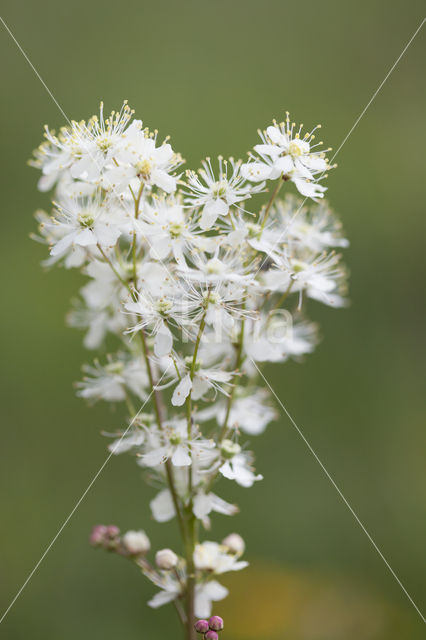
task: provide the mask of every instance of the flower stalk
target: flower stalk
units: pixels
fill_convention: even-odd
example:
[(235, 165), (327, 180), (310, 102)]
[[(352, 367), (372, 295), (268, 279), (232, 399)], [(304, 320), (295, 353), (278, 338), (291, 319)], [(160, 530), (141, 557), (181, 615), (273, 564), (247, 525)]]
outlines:
[[(292, 358), (299, 360), (313, 351), (318, 341), (316, 324), (306, 319), (306, 300), (336, 308), (346, 305), (346, 271), (336, 250), (348, 246), (337, 217), (324, 200), (326, 169), (331, 168), (322, 147), (314, 142), (316, 127), (306, 134), (289, 119), (273, 123), (260, 133), (261, 143), (254, 146), (247, 162), (219, 157), (215, 164), (208, 157), (197, 172), (179, 173), (183, 158), (173, 150), (168, 138), (159, 143), (157, 132), (146, 129), (126, 104), (105, 118), (102, 103), (98, 116), (63, 127), (57, 136), (46, 127), (45, 141), (34, 153), (33, 165), (42, 171), (38, 187), (43, 191), (54, 190), (52, 213), (38, 212), (39, 240), (49, 247), (47, 265), (78, 269), (87, 279), (68, 317), (70, 325), (84, 330), (84, 347), (101, 356), (83, 367), (84, 377), (77, 385), (77, 394), (91, 402), (103, 401), (120, 407), (100, 429), (112, 435), (107, 448), (114, 455), (129, 453), (143, 471), (152, 492), (150, 507), (153, 519), (162, 523), (177, 519), (180, 537), (149, 559), (151, 543), (143, 528), (122, 533), (116, 525), (96, 525), (90, 537), (91, 545), (127, 558), (158, 590), (147, 603), (152, 608), (173, 604), (187, 640), (193, 640), (198, 632), (206, 640), (218, 640), (224, 622), (212, 610), (229, 592), (220, 582), (222, 573), (246, 568), (244, 539), (234, 532), (219, 542), (204, 539), (215, 515), (234, 516), (239, 510), (214, 492), (222, 483), (233, 482), (247, 489), (263, 478), (254, 468), (254, 454), (246, 449), (244, 438), (261, 434), (278, 415), (267, 389), (260, 386), (256, 368), (268, 362), (282, 365)], [(250, 211), (251, 197), (266, 191), (273, 184), (271, 195), (260, 210)], [(305, 199), (289, 192), (281, 199), (284, 183)]]

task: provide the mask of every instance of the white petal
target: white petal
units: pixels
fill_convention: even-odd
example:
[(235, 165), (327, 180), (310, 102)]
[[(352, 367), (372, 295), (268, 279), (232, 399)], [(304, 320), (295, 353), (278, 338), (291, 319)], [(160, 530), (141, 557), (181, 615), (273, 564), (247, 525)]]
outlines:
[(219, 468), (219, 472), (225, 477), (232, 480), (235, 479), (235, 474), (231, 466), (229, 461), (227, 461)]
[(254, 150), (258, 153), (262, 155), (267, 155), (273, 158), (280, 154), (282, 150), (278, 147), (274, 145), (268, 144), (257, 144), (259, 145), (255, 145)]
[(175, 389), (172, 398), (172, 402), (173, 406), (182, 406), (184, 403), (192, 388), (192, 382), (189, 374), (187, 374), (179, 383)]
[(199, 618), (208, 618), (211, 614), (212, 607), (210, 602), (224, 599), (229, 594), (228, 590), (215, 580), (213, 580), (203, 585), (199, 585), (196, 587), (195, 598), (195, 615)]
[(143, 432), (141, 431), (132, 434), (128, 436), (116, 440), (108, 446), (108, 450), (115, 455), (121, 454), (121, 453), (129, 451), (132, 447), (140, 446), (143, 442), (145, 437)]
[(163, 446), (146, 453), (140, 459), (144, 466), (153, 467), (157, 466), (165, 462), (167, 458), (168, 451), (167, 447)]
[(173, 454), (171, 459), (173, 465), (178, 467), (191, 466), (191, 458), (188, 452), (188, 448), (183, 445), (178, 445), (175, 450)]
[(193, 502), (193, 512), (196, 517), (201, 520), (205, 518), (212, 510), (212, 494), (205, 494), (201, 493), (196, 495)]
[(298, 178), (293, 178), (292, 180), (295, 184), (299, 192), (303, 195), (307, 197), (316, 198), (322, 198), (323, 194), (326, 190), (326, 188), (314, 182), (306, 182), (305, 180)]
[(95, 245), (97, 241), (95, 236), (92, 230), (87, 228), (80, 231), (75, 235), (74, 240), (75, 243), (81, 246), (88, 246)]
[(98, 241), (101, 246), (106, 247), (111, 247), (115, 245), (117, 240), (121, 234), (120, 230), (115, 226), (107, 224), (100, 224), (96, 226), (95, 233)]
[(192, 396), (194, 400), (198, 400), (199, 399), (209, 390), (210, 386), (207, 380), (200, 379), (197, 375), (194, 380)]
[(278, 127), (271, 125), (267, 127), (266, 132), (271, 141), (275, 144), (284, 145), (288, 142), (287, 138), (288, 137), (283, 134), (282, 133)]
[(173, 345), (173, 337), (171, 332), (169, 328), (163, 323), (160, 328), (156, 335), (154, 345), (154, 352), (156, 356), (160, 358), (169, 355), (172, 349)]
[(227, 588), (226, 588), (218, 582), (213, 580), (206, 584), (205, 590), (206, 590), (210, 598), (214, 601), (220, 600), (225, 598), (229, 593)]
[(53, 257), (59, 255), (67, 250), (72, 244), (74, 238), (74, 234), (67, 234), (52, 247), (50, 253)]
[(173, 176), (168, 175), (166, 171), (160, 169), (156, 169), (152, 171), (151, 176), (152, 182), (157, 186), (163, 190), (168, 193), (173, 193), (176, 189), (176, 180)]
[(245, 179), (253, 181), (258, 182), (268, 179), (270, 179), (271, 173), (271, 166), (265, 163), (257, 162), (250, 162), (242, 165), (240, 170), (241, 174)]
[(290, 172), (294, 168), (294, 164), (292, 159), (291, 156), (287, 155), (276, 160), (275, 165), (275, 167), (279, 169), (282, 173), (286, 174)]
[(229, 503), (222, 499), (218, 496), (212, 493), (209, 494), (211, 500), (212, 508), (215, 512), (220, 513), (226, 515), (235, 515), (238, 511), (238, 506)]
[(170, 253), (171, 243), (169, 238), (170, 237), (166, 236), (161, 238), (155, 239), (154, 237), (151, 241), (150, 255), (153, 259), (161, 261), (165, 259)]
[(177, 597), (177, 593), (168, 591), (161, 591), (156, 594), (149, 600), (147, 604), (152, 608), (156, 608), (173, 601)]
[(166, 522), (172, 519), (175, 515), (175, 509), (172, 498), (171, 494), (168, 489), (164, 489), (164, 490), (157, 494), (157, 496), (150, 502), (150, 506), (153, 518), (159, 523)]

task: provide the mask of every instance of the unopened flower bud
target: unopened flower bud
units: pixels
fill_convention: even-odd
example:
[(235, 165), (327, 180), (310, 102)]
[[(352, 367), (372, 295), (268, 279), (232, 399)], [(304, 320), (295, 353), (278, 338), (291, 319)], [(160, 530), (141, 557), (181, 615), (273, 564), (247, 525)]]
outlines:
[(222, 545), (224, 545), (230, 553), (234, 554), (239, 556), (243, 554), (245, 550), (245, 543), (243, 539), (240, 535), (236, 533), (232, 533), (225, 537), (222, 541)]
[(155, 559), (158, 568), (165, 570), (170, 570), (176, 567), (178, 562), (178, 556), (170, 549), (166, 548), (166, 549), (159, 550), (156, 554)]
[(118, 527), (114, 525), (96, 525), (93, 529), (90, 537), (90, 541), (93, 546), (100, 546), (108, 550), (112, 550), (116, 548), (119, 542), (119, 537), (120, 531)]
[(226, 458), (231, 458), (235, 455), (241, 452), (241, 448), (239, 444), (238, 443), (234, 443), (232, 440), (228, 439), (224, 439), (221, 444), (221, 449), (222, 455)]
[(218, 640), (219, 637), (217, 632), (213, 630), (210, 629), (210, 630), (206, 632), (204, 636), (205, 640)]
[(213, 616), (208, 619), (209, 628), (214, 631), (219, 631), (223, 629), (224, 627), (223, 619), (219, 616)]
[(102, 546), (106, 538), (107, 534), (107, 527), (104, 525), (97, 525), (93, 527), (90, 536), (90, 544), (94, 546)]
[(146, 554), (150, 549), (150, 542), (148, 537), (144, 531), (132, 531), (132, 530), (125, 533), (122, 539), (123, 545), (128, 553), (132, 555), (139, 555)]
[(120, 533), (120, 529), (115, 525), (108, 525), (107, 528), (107, 535), (110, 540), (114, 539), (118, 537)]
[(209, 623), (207, 620), (201, 619), (196, 622), (194, 626), (195, 630), (199, 633), (205, 634), (209, 629)]

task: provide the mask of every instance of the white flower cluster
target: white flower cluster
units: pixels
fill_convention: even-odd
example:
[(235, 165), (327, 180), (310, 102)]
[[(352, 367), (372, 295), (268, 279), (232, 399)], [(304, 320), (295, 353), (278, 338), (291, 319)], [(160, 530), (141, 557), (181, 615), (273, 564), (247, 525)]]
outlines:
[[(154, 607), (173, 601), (179, 609), (184, 602), (183, 620), (210, 614), (211, 602), (223, 598), (227, 592), (214, 576), (246, 566), (239, 558), (245, 546), (235, 533), (221, 543), (199, 541), (199, 527), (209, 528), (212, 511), (230, 516), (238, 510), (216, 494), (216, 484), (221, 477), (248, 488), (263, 477), (255, 470), (243, 436), (261, 434), (276, 415), (267, 391), (259, 385), (258, 365), (264, 362), (281, 362), (313, 352), (318, 340), (316, 326), (305, 317), (309, 299), (337, 307), (345, 305), (346, 273), (336, 249), (347, 246), (338, 220), (323, 199), (325, 187), (319, 184), (329, 166), (325, 155), (313, 142), (313, 132), (305, 134), (288, 120), (268, 126), (247, 162), (219, 158), (217, 166), (207, 158), (198, 172), (179, 173), (182, 157), (143, 126), (126, 104), (105, 119), (101, 105), (100, 115), (62, 128), (58, 135), (46, 128), (46, 140), (37, 150), (32, 164), (41, 169), (40, 190), (56, 189), (52, 215), (38, 211), (39, 233), (35, 238), (49, 246), (50, 256), (44, 264), (80, 269), (87, 279), (69, 315), (69, 324), (85, 330), (84, 345), (101, 356), (84, 369), (84, 379), (78, 385), (78, 394), (89, 400), (123, 404), (128, 426), (119, 426), (108, 449), (115, 454), (130, 452), (157, 492), (150, 502), (153, 518), (162, 523), (177, 517), (186, 550), (181, 558), (169, 550), (157, 556), (157, 570), (144, 559), (150, 543), (143, 532), (128, 532), (119, 543), (115, 527), (97, 529), (96, 544), (126, 551), (161, 590), (148, 604)], [(283, 185), (292, 182), (305, 199), (289, 194), (281, 201), (277, 195)], [(266, 193), (265, 204), (258, 206), (259, 193)]]

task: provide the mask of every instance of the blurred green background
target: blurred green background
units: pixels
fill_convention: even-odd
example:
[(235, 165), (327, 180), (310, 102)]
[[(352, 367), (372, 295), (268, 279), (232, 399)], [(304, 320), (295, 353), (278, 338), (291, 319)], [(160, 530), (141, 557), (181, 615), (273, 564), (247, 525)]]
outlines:
[[(421, 21), (425, 9), (421, 1), (302, 2), (235, 0), (91, 2), (16, 1), (3, 3), (3, 17), (68, 116), (77, 120), (92, 115), (103, 98), (107, 109), (118, 108), (125, 97), (147, 125), (172, 136), (173, 145), (194, 169), (204, 155), (243, 155), (257, 141), (256, 130), (290, 109), (293, 118), (309, 126), (321, 121), (324, 144), (337, 148)], [(425, 36), (425, 29), (413, 43), (338, 156), (339, 167), (328, 180), (330, 202), (341, 214), (352, 247), (345, 253), (351, 272), (351, 307), (345, 311), (311, 305), (311, 315), (321, 322), (324, 341), (305, 363), (268, 368), (266, 375), (421, 610), (426, 608), (425, 545), (425, 288)], [(36, 191), (37, 172), (24, 164), (41, 139), (43, 123), (57, 128), (64, 119), (4, 28), (0, 38), (2, 69), (2, 225), (0, 258), (2, 278), (1, 491), (0, 602), (5, 609), (105, 459), (105, 443), (99, 431), (121, 427), (121, 414), (98, 404), (93, 410), (74, 397), (72, 386), (86, 357), (80, 332), (64, 327), (64, 316), (80, 283), (78, 275), (60, 270), (44, 273), (39, 265), (46, 251), (27, 237), (35, 227), (31, 212), (48, 201)], [(227, 580), (233, 593), (216, 611), (226, 616), (228, 640), (386, 640), (424, 637), (424, 624), (285, 416), (253, 444), (264, 480), (248, 492), (223, 481), (222, 495), (240, 503), (242, 513), (232, 521), (218, 515), (214, 523), (214, 538), (236, 529), (246, 536), (251, 568)], [(150, 611), (145, 602), (155, 589), (122, 560), (92, 551), (86, 538), (96, 522), (117, 523), (124, 529), (146, 527), (157, 548), (173, 540), (172, 527), (151, 523), (147, 503), (153, 492), (142, 485), (139, 469), (124, 456), (109, 463), (0, 627), (0, 635), (11, 640), (26, 638), (49, 640), (179, 637), (172, 608)]]

